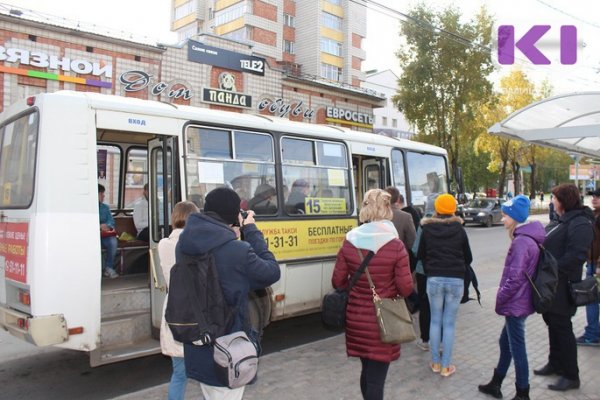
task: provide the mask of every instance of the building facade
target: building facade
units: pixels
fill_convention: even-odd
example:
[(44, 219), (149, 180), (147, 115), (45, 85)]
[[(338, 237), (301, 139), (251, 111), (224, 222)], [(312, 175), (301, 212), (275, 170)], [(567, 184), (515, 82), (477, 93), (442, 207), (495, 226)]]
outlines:
[(411, 139), (414, 134), (414, 130), (406, 120), (403, 115), (394, 105), (392, 100), (393, 96), (397, 94), (398, 76), (390, 70), (376, 71), (368, 72), (366, 79), (362, 86), (377, 92), (383, 93), (386, 97), (386, 102), (384, 107), (374, 109), (374, 117), (373, 132), (375, 133), (397, 138)]
[(360, 70), (366, 54), (362, 47), (362, 41), (366, 35), (366, 5), (348, 0), (317, 0), (311, 1), (277, 0), (266, 1), (254, 0), (172, 0), (172, 30), (178, 33), (180, 41), (204, 33), (208, 33), (251, 44), (255, 54), (266, 57), (272, 65), (278, 65), (288, 73), (298, 76), (308, 75), (330, 81), (359, 87), (366, 75)]
[(28, 15), (26, 9), (0, 13), (0, 109), (20, 98), (38, 93), (62, 90), (88, 91), (246, 113), (256, 113), (312, 123), (343, 125), (357, 130), (372, 131), (373, 109), (384, 104), (384, 95), (371, 90), (321, 79), (290, 73), (272, 58), (258, 54), (252, 44), (211, 34), (198, 34), (175, 45), (163, 45), (83, 30), (76, 25), (64, 26), (64, 21), (40, 20), (40, 13)]

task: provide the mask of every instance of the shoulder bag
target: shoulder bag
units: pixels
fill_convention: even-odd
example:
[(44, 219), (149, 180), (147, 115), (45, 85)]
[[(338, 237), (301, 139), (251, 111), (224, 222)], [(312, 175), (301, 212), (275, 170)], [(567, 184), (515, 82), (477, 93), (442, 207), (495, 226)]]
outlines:
[(368, 269), (365, 270), (373, 296), (373, 300), (376, 312), (377, 321), (379, 326), (381, 342), (391, 344), (397, 344), (410, 342), (415, 340), (416, 336), (413, 325), (412, 316), (408, 309), (404, 298), (399, 296), (394, 298), (380, 298), (376, 291), (375, 287), (369, 273)]
[(578, 282), (569, 282), (571, 299), (573, 304), (576, 306), (580, 306), (597, 303), (599, 302), (599, 295), (598, 282), (595, 276), (592, 276)]
[(364, 259), (359, 248), (357, 250), (362, 261), (361, 265), (352, 277), (347, 289), (339, 288), (332, 291), (324, 296), (322, 306), (322, 323), (328, 328), (334, 330), (340, 330), (345, 328), (346, 314), (346, 309), (349, 293), (353, 286), (365, 269), (374, 254), (371, 250)]

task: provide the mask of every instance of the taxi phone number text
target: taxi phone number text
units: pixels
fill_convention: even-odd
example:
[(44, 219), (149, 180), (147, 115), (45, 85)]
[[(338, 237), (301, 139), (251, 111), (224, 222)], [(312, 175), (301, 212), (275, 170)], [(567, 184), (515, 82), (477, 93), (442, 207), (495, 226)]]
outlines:
[(295, 235), (289, 235), (287, 236), (270, 236), (265, 238), (268, 248), (273, 248), (278, 249), (276, 248), (291, 247), (298, 247), (298, 237)]

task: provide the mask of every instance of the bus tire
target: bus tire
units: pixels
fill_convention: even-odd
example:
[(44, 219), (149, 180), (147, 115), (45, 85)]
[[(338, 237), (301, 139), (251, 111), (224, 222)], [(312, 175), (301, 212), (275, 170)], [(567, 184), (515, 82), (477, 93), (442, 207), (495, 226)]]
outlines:
[(252, 328), (259, 333), (259, 337), (262, 338), (264, 328), (270, 323), (271, 307), (270, 297), (266, 289), (263, 289), (255, 291), (249, 293), (248, 306), (248, 314), (250, 323)]

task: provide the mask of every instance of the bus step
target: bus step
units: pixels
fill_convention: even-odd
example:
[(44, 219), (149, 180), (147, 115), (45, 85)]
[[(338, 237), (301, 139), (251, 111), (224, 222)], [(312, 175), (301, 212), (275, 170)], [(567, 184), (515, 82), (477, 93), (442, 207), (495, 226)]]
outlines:
[(90, 353), (90, 365), (93, 367), (141, 357), (160, 353), (161, 351), (159, 341), (148, 337), (139, 340), (133, 343), (129, 343), (118, 345), (99, 347)]
[[(128, 280), (120, 278), (107, 282), (112, 285), (105, 285), (103, 282), (102, 293), (102, 302), (101, 304), (103, 317), (108, 317), (132, 311), (150, 309), (150, 289), (145, 281)], [(122, 281), (115, 284), (113, 284), (114, 281)]]
[(134, 343), (143, 338), (151, 337), (151, 316), (149, 310), (141, 310), (108, 317), (103, 317), (101, 324), (101, 346), (103, 347), (129, 343)]

